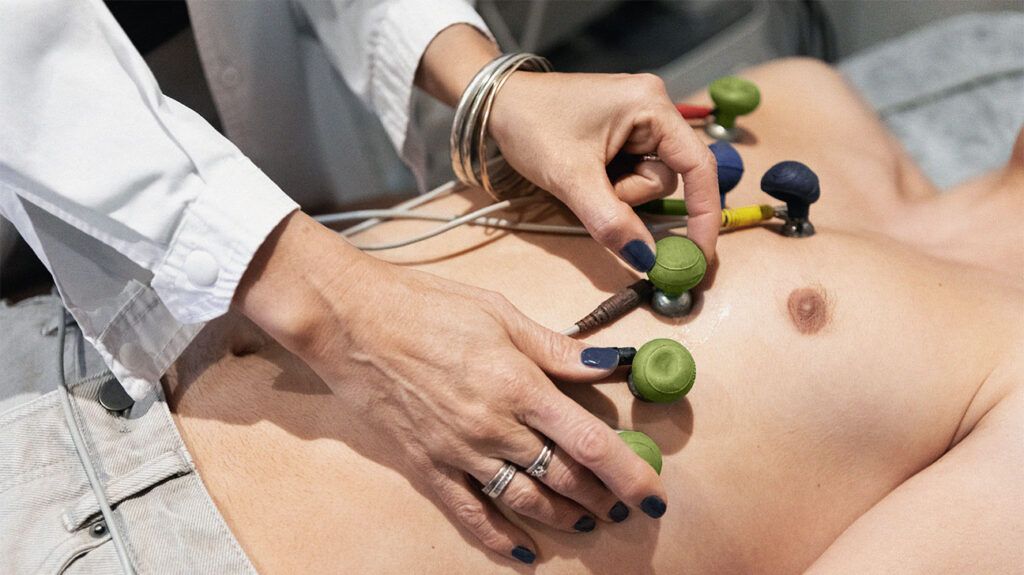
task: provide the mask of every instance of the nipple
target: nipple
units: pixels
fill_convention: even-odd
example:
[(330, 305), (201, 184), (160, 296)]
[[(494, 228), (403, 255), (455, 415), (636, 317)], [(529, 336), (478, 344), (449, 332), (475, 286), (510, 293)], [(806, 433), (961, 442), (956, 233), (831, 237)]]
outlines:
[(812, 287), (795, 289), (789, 296), (787, 306), (790, 317), (794, 325), (801, 334), (810, 335), (817, 333), (823, 329), (830, 321), (830, 312), (827, 297), (822, 288)]

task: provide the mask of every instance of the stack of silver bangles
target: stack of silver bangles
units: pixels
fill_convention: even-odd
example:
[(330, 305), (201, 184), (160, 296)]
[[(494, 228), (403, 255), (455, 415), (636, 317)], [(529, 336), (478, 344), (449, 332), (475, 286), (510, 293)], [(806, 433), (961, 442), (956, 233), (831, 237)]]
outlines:
[(487, 155), (488, 123), (495, 98), (507, 79), (518, 70), (541, 72), (550, 72), (552, 68), (548, 60), (540, 56), (527, 53), (515, 53), (501, 56), (490, 62), (479, 71), (469, 84), (462, 95), (455, 113), (450, 139), (450, 147), (452, 167), (457, 178), (464, 184), (482, 188), (497, 199), (525, 196), (535, 191), (536, 187), (508, 165), (499, 154), (491, 160)]

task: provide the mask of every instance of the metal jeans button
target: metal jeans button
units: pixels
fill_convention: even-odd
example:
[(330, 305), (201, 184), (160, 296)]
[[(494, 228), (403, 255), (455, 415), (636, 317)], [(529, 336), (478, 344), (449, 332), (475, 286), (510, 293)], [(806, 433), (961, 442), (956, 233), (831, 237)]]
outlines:
[(118, 415), (122, 415), (134, 405), (134, 400), (129, 396), (120, 383), (114, 378), (110, 378), (100, 386), (98, 395), (98, 399), (101, 405), (109, 411)]

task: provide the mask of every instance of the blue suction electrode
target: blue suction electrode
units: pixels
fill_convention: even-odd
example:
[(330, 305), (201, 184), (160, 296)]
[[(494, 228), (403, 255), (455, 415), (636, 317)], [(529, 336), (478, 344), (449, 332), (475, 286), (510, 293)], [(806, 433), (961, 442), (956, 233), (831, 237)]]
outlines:
[(718, 141), (708, 146), (716, 158), (718, 183), (722, 208), (726, 207), (726, 194), (736, 187), (742, 177), (744, 170), (743, 162), (737, 150), (729, 143), (725, 141)]
[(820, 198), (820, 184), (817, 176), (808, 166), (796, 161), (784, 161), (775, 165), (764, 174), (761, 181), (761, 189), (770, 196), (786, 203), (787, 211), (781, 234), (790, 237), (809, 237), (815, 233), (814, 227), (809, 220), (809, 207)]

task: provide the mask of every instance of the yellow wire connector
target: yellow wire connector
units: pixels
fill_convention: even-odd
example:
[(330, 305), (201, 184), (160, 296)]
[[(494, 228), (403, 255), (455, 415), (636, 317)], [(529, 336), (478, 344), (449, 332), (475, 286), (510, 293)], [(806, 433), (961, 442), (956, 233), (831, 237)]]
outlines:
[(762, 222), (772, 219), (775, 215), (775, 211), (773, 207), (768, 205), (751, 205), (734, 208), (725, 208), (721, 210), (721, 223), (722, 229), (731, 229), (755, 225)]

